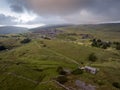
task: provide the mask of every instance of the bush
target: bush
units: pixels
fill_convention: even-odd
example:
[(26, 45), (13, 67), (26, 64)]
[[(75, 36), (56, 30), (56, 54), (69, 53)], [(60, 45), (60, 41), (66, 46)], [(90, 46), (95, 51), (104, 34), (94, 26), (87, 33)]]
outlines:
[(120, 83), (116, 82), (114, 82), (111, 84), (115, 87), (120, 89)]
[(61, 75), (66, 75), (66, 73), (62, 67), (61, 66), (57, 68), (57, 72)]
[(63, 84), (68, 81), (67, 77), (65, 76), (58, 76), (57, 79), (58, 82), (62, 84)]
[(95, 62), (97, 59), (96, 55), (93, 53), (91, 53), (88, 58), (89, 61)]
[(118, 45), (120, 44), (120, 42), (113, 42), (113, 44)]
[(76, 69), (72, 71), (72, 74), (76, 75), (81, 74), (83, 74), (83, 71), (80, 69)]
[(107, 49), (108, 47), (106, 43), (105, 43), (100, 47), (103, 49)]
[(23, 44), (24, 44), (28, 43), (32, 40), (28, 38), (25, 39), (20, 42)]
[(98, 39), (94, 39), (93, 38), (92, 43), (91, 45), (95, 47), (106, 49), (111, 46), (111, 42), (105, 42), (99, 39), (97, 40)]
[(46, 47), (48, 46), (44, 44), (41, 46)]
[(116, 48), (116, 50), (120, 50), (120, 42), (113, 42), (114, 48)]
[(0, 51), (6, 50), (6, 47), (2, 45), (0, 47)]

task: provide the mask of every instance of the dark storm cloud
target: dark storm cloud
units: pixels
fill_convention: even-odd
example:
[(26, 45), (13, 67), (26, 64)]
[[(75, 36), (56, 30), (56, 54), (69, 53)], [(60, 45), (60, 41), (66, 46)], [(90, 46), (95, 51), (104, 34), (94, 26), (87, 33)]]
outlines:
[(18, 5), (18, 4), (22, 6), (26, 7), (26, 9), (31, 10), (41, 15), (43, 14), (44, 15), (63, 15), (70, 14), (74, 12), (78, 11), (84, 7), (84, 6), (88, 6), (86, 5), (91, 1), (87, 0), (8, 0), (11, 5), (12, 3)]
[(23, 7), (20, 6), (22, 5), (11, 5), (10, 7), (12, 11), (16, 12), (17, 13), (23, 13), (24, 11)]
[(15, 24), (14, 19), (16, 18), (9, 16), (5, 16), (4, 14), (0, 14), (0, 25), (7, 25), (7, 24), (11, 25)]
[(85, 8), (85, 9), (95, 14), (96, 15), (100, 15), (106, 17), (104, 18), (109, 18), (111, 20), (118, 20), (119, 19), (120, 21), (120, 9), (119, 11), (120, 7), (120, 0), (93, 0), (93, 2), (91, 3), (92, 4)]
[[(120, 20), (120, 0), (8, 0), (9, 2), (9, 3), (13, 4), (18, 5), (18, 4), (22, 6), (20, 7), (25, 7), (26, 9), (26, 10), (35, 12), (36, 13), (41, 16), (45, 17), (46, 15), (47, 17), (54, 16), (59, 16), (64, 19), (69, 21), (69, 18), (74, 18), (71, 20), (75, 20), (73, 22), (77, 21), (77, 23), (80, 17), (81, 19), (81, 12), (84, 11), (88, 12), (88, 15), (90, 14), (94, 16), (92, 17), (96, 17), (91, 19), (99, 19), (95, 21), (102, 21), (104, 22), (109, 21), (113, 21)], [(82, 17), (83, 22), (85, 18), (85, 21), (87, 21), (85, 16), (84, 19)], [(77, 18), (75, 17), (76, 15), (77, 17)], [(86, 16), (88, 17), (90, 16)], [(90, 18), (86, 18), (88, 19)]]

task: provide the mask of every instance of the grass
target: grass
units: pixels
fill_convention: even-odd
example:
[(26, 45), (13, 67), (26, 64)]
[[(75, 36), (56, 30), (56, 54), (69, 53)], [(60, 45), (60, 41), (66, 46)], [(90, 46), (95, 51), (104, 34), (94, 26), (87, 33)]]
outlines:
[[(65, 90), (59, 86), (54, 82), (52, 80), (59, 75), (56, 71), (59, 66), (61, 66), (66, 69), (73, 70), (77, 69), (79, 65), (80, 66), (84, 66), (87, 65), (95, 67), (100, 69), (100, 71), (95, 75), (90, 74), (86, 72), (83, 72), (83, 74), (77, 75), (73, 75), (67, 76), (69, 79), (67, 83), (64, 84), (69, 87), (70, 85), (75, 87), (75, 80), (81, 80), (89, 84), (91, 84), (97, 86), (97, 90), (120, 90), (111, 85), (114, 82), (119, 82), (120, 78), (120, 70), (119, 72), (120, 66), (120, 51), (114, 50), (116, 49), (110, 48), (106, 49), (106, 50), (90, 46), (90, 42), (87, 38), (87, 40), (81, 40), (80, 37), (75, 36), (73, 37), (77, 39), (77, 41), (66, 40), (68, 39), (67, 35), (66, 37), (65, 35), (66, 39), (62, 36), (60, 36), (55, 39), (51, 40), (46, 40), (38, 38), (34, 39), (29, 43), (27, 44), (20, 44), (21, 39), (17, 41), (16, 40), (12, 38), (6, 39), (0, 39), (0, 42), (4, 43), (4, 44), (10, 46), (9, 42), (11, 42), (15, 44), (11, 47), (15, 47), (10, 50), (0, 52), (0, 89), (3, 90)], [(85, 30), (87, 31), (81, 30), (79, 32), (79, 28), (73, 29), (75, 28), (70, 28), (68, 29), (70, 30), (65, 32), (69, 33), (74, 33), (72, 32), (79, 33), (88, 33), (90, 32), (100, 38), (101, 38), (102, 34), (105, 40), (109, 39), (110, 40), (119, 40), (118, 36), (114, 36), (110, 37), (108, 34), (108, 38), (101, 30), (102, 33), (100, 37), (98, 31), (97, 32), (91, 31)], [(91, 53), (95, 53), (98, 59), (94, 62), (89, 62), (88, 57)], [(110, 32), (111, 34), (109, 35), (117, 35)], [(60, 28), (64, 30), (69, 28), (67, 28)], [(43, 48), (43, 44), (47, 46)], [(22, 35), (21, 38), (23, 38)]]
[[(120, 35), (119, 34), (119, 30), (120, 26), (118, 26), (120, 25), (116, 26), (108, 25), (110, 26), (96, 25), (91, 26), (93, 25), (79, 25), (81, 26), (77, 25), (79, 26), (73, 26), (65, 28), (59, 28), (59, 30), (62, 30), (66, 32), (67, 33), (73, 33), (82, 34), (80, 33), (85, 34), (90, 34), (94, 36), (94, 37), (99, 39), (99, 38), (103, 40), (114, 41), (119, 41)], [(78, 39), (78, 36), (77, 37)]]

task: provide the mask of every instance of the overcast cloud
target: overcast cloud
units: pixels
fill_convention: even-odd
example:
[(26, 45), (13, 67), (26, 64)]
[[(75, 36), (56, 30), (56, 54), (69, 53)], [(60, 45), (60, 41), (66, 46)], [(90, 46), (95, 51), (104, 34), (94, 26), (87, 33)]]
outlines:
[(17, 23), (14, 21), (16, 18), (9, 16), (5, 16), (4, 14), (0, 14), (0, 25), (13, 25)]
[[(36, 17), (30, 20), (29, 20), (30, 18), (25, 22), (21, 22), (23, 25), (23, 23), (32, 24), (37, 24), (41, 23), (48, 24), (70, 23), (77, 24), (86, 24), (106, 22), (111, 22), (120, 21), (120, 0), (6, 0), (6, 10), (8, 10), (10, 12), (9, 15), (14, 17), (16, 15), (24, 15), (24, 13), (28, 13), (26, 14), (31, 16), (30, 17), (35, 16)], [(1, 19), (0, 24), (2, 23), (2, 24), (6, 23), (6, 20), (3, 23)], [(2, 12), (0, 9), (0, 13), (3, 14), (3, 13), (5, 14), (3, 10)], [(10, 18), (13, 20), (9, 20), (9, 22), (13, 21), (14, 19), (15, 18)], [(25, 16), (21, 19), (24, 21)], [(1, 9), (3, 7), (1, 6), (0, 6)], [(19, 19), (18, 22), (20, 25)], [(0, 17), (4, 17), (2, 16), (0, 15)], [(17, 17), (18, 19), (20, 18), (18, 17)], [(8, 22), (7, 23), (9, 24)]]
[(24, 11), (23, 7), (19, 6), (21, 5), (17, 5), (15, 4), (14, 6), (14, 4), (10, 6), (11, 10), (14, 12), (19, 13), (23, 13)]

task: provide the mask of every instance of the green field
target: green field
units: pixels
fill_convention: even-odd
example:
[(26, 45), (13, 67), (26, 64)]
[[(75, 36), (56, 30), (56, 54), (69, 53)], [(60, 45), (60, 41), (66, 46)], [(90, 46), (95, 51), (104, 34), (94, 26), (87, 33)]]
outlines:
[[(95, 37), (99, 39), (113, 41), (120, 41), (120, 37), (118, 32), (112, 31), (111, 32), (104, 30), (98, 30), (91, 28), (93, 29), (92, 31), (90, 27), (81, 27), (79, 26), (78, 28), (74, 27), (60, 28), (57, 30), (62, 30), (66, 33), (57, 35), (56, 38), (49, 40), (44, 39), (40, 38), (31, 38), (32, 42), (25, 44), (21, 44), (20, 42), (22, 39), (27, 37), (30, 38), (29, 34), (24, 37), (24, 35), (20, 35), (19, 39), (16, 40), (16, 39), (10, 36), (7, 38), (0, 38), (0, 43), (11, 48), (8, 50), (0, 51), (0, 90), (65, 90), (64, 88), (57, 84), (53, 79), (60, 75), (59, 74), (56, 70), (60, 66), (71, 71), (83, 66), (90, 66), (94, 67), (99, 68), (99, 72), (97, 74), (93, 75), (87, 72), (83, 72), (83, 74), (75, 75), (71, 74), (67, 76), (68, 80), (64, 85), (67, 87), (71, 87), (75, 89), (76, 90), (78, 90), (75, 84), (76, 79), (77, 80), (81, 80), (88, 84), (90, 84), (96, 86), (96, 90), (119, 90), (119, 88), (114, 87), (112, 83), (117, 82), (120, 84), (120, 50), (116, 50), (116, 49), (111, 47), (107, 49), (103, 49), (95, 47), (93, 47), (89, 44), (91, 44), (90, 39), (81, 39), (81, 36), (75, 35), (68, 36), (67, 34), (69, 33), (86, 34), (91, 34)], [(96, 62), (92, 62), (88, 60), (88, 56), (92, 53), (96, 53), (95, 54), (97, 58)]]

